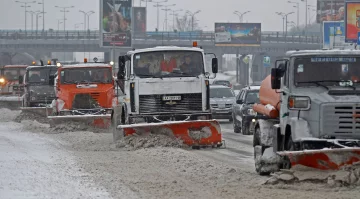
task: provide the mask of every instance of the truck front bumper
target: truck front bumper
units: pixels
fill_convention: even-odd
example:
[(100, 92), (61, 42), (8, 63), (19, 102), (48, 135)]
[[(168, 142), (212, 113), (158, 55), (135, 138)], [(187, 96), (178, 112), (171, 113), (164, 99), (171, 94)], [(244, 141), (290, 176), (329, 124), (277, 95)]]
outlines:
[(212, 119), (212, 116), (210, 112), (199, 112), (195, 113), (166, 113), (160, 114), (162, 113), (146, 114), (129, 114), (129, 117), (130, 123), (152, 122), (174, 121), (181, 121), (200, 120), (205, 120)]

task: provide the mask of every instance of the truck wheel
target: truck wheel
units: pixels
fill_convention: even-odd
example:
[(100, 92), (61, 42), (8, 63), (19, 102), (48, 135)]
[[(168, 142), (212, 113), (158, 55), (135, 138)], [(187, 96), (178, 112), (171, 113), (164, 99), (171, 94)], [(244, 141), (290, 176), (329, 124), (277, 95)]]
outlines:
[(249, 130), (248, 125), (245, 124), (245, 122), (242, 122), (242, 124), (241, 131), (243, 135), (249, 135)]
[(265, 172), (261, 171), (263, 165), (261, 164), (260, 159), (263, 154), (264, 150), (265, 152), (265, 147), (263, 146), (258, 145), (254, 147), (254, 154), (255, 166), (255, 170), (258, 174), (262, 176), (269, 175), (270, 175), (270, 172)]
[(235, 120), (233, 120), (233, 124), (234, 132), (237, 133), (241, 133), (241, 128), (236, 124)]

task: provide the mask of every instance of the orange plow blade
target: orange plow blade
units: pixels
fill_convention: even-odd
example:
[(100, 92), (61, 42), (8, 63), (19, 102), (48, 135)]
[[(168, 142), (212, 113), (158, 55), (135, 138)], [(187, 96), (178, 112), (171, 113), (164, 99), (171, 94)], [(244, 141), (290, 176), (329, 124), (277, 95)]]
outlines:
[(106, 129), (110, 128), (111, 124), (111, 115), (109, 114), (105, 115), (77, 115), (57, 116), (49, 116), (47, 117), (49, 120), (51, 128), (60, 124), (66, 124), (69, 122), (79, 122), (84, 123), (87, 125), (98, 128)]
[(276, 152), (281, 156), (287, 156), (290, 160), (292, 167), (297, 165), (301, 165), (322, 170), (338, 170), (342, 167), (346, 165), (351, 165), (357, 162), (360, 162), (360, 148), (340, 148), (336, 149), (326, 149), (318, 150), (296, 151), (292, 151)]
[(158, 133), (165, 133), (168, 135), (172, 135), (182, 140), (184, 144), (191, 146), (214, 146), (218, 147), (222, 146), (222, 137), (221, 133), (220, 124), (215, 120), (202, 120), (200, 121), (177, 121), (171, 122), (153, 123), (149, 123), (126, 125), (119, 125), (117, 129), (120, 129), (124, 136), (128, 136), (134, 134), (143, 134)]

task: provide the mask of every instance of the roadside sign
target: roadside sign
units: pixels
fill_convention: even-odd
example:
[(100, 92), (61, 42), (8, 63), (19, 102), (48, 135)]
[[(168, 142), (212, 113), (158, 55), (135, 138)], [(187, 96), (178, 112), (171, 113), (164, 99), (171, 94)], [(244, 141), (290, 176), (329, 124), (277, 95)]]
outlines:
[(264, 56), (263, 61), (264, 68), (265, 67), (270, 67), (271, 63), (270, 62), (270, 56)]
[(250, 56), (246, 56), (243, 58), (243, 62), (246, 64), (249, 64), (249, 60), (250, 62), (249, 57)]
[(360, 32), (358, 32), (357, 39), (357, 44), (360, 45)]

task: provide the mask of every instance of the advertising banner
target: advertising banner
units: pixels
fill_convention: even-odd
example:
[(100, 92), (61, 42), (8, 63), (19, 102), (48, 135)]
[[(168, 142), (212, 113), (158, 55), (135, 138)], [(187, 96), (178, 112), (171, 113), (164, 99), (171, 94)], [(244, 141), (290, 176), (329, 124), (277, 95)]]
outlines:
[(132, 0), (100, 0), (100, 42), (101, 40), (100, 47), (116, 48), (123, 47), (130, 48), (132, 45), (131, 39), (132, 39), (131, 31), (132, 29)]
[(349, 46), (351, 45), (347, 43), (345, 43), (345, 23), (342, 21), (324, 21), (323, 24), (323, 48), (330, 49)]
[(344, 0), (317, 0), (317, 23), (321, 23), (324, 21), (340, 21), (344, 20), (345, 12)]
[(137, 33), (145, 33), (146, 31), (146, 8), (144, 7), (133, 7), (133, 11), (134, 15), (133, 17), (134, 25), (134, 32)]
[(350, 43), (357, 43), (358, 38), (357, 37), (359, 31), (360, 33), (360, 3), (358, 0), (357, 2), (353, 1), (346, 1), (345, 4), (345, 42)]
[(215, 46), (230, 46), (234, 47), (235, 46), (260, 46), (261, 42), (261, 23), (215, 23)]

